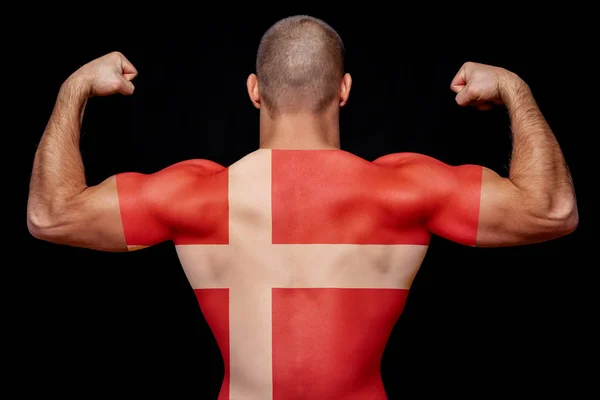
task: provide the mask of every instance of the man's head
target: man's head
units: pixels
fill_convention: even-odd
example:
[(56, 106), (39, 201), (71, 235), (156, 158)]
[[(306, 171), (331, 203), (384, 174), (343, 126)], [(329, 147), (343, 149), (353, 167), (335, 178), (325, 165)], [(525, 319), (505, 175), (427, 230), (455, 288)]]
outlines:
[(349, 74), (344, 74), (344, 49), (342, 40), (334, 29), (322, 20), (307, 16), (294, 16), (277, 21), (263, 36), (259, 46), (256, 63), (256, 75), (251, 74), (248, 80), (248, 89), (250, 97), (257, 108), (265, 107), (271, 117), (280, 115), (307, 112), (319, 114), (330, 108), (343, 106), (348, 98), (351, 82)]

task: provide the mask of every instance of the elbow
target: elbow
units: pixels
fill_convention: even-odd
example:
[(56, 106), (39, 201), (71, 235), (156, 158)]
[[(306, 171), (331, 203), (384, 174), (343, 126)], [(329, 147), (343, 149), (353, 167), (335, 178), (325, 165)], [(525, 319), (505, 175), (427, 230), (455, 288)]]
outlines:
[(78, 223), (77, 213), (74, 212), (75, 203), (62, 201), (56, 202), (39, 202), (29, 201), (27, 208), (27, 227), (29, 232), (34, 238), (53, 243), (63, 243), (65, 239), (76, 234), (74, 230)]
[(569, 234), (575, 231), (579, 223), (579, 218), (577, 204), (574, 197), (571, 197), (558, 202), (558, 206), (551, 210), (548, 217), (550, 220), (555, 221), (556, 225), (557, 233), (561, 236)]
[(577, 207), (575, 202), (571, 209), (570, 207), (568, 212), (561, 220), (561, 225), (562, 230), (564, 236), (573, 232), (577, 229), (579, 222), (579, 216)]
[(36, 210), (32, 210), (27, 212), (27, 227), (29, 232), (34, 238), (46, 241), (53, 242), (59, 229), (60, 224), (57, 222), (58, 220), (50, 215), (48, 213)]
[(47, 233), (51, 227), (50, 220), (47, 216), (42, 213), (35, 211), (28, 211), (27, 216), (27, 227), (29, 232), (34, 238), (43, 240), (47, 237)]
[(576, 201), (569, 199), (570, 200), (561, 201), (557, 207), (554, 207), (540, 214), (538, 210), (536, 218), (541, 228), (549, 234), (550, 238), (558, 238), (572, 233), (577, 229), (579, 222), (579, 216)]

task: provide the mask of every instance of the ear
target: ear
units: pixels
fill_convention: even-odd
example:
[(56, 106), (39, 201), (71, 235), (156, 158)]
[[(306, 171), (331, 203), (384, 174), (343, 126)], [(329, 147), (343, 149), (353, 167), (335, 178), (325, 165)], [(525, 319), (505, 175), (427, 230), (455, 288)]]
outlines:
[(347, 103), (350, 93), (350, 91), (352, 83), (352, 79), (350, 75), (351, 74), (346, 73), (343, 77), (341, 81), (340, 88), (340, 96), (339, 94), (340, 107), (342, 107)]
[(252, 73), (253, 74), (250, 74), (247, 80), (247, 86), (248, 94), (254, 106), (258, 109), (260, 109), (260, 97), (258, 85), (258, 80), (256, 75)]

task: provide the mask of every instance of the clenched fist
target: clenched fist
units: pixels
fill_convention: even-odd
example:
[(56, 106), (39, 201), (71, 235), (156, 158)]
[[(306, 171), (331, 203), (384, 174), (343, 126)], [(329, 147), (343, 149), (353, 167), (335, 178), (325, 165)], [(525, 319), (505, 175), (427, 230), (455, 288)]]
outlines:
[(124, 55), (118, 52), (113, 52), (96, 59), (86, 64), (76, 71), (70, 78), (78, 81), (89, 96), (106, 96), (118, 93), (125, 95), (131, 95), (134, 91), (134, 86), (131, 81), (137, 76), (137, 71)]
[(519, 84), (520, 78), (515, 74), (503, 68), (478, 63), (466, 62), (460, 69), (454, 78), (451, 83), (451, 90), (457, 93), (456, 98), (457, 104), (461, 106), (473, 106), (481, 110), (490, 110), (494, 104), (505, 104), (505, 97), (506, 93), (512, 87)]

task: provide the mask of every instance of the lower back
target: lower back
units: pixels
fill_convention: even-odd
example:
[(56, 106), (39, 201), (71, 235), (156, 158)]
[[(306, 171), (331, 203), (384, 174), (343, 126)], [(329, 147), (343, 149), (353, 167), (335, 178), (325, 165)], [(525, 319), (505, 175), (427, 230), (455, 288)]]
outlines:
[[(253, 293), (243, 297), (233, 289), (199, 289), (195, 291), (202, 311), (214, 333), (224, 358), (225, 372), (222, 393), (223, 399), (340, 399), (385, 399), (385, 393), (380, 374), (381, 358), (391, 331), (403, 309), (408, 292), (404, 289), (328, 288), (271, 288), (270, 296)], [(261, 303), (269, 309), (270, 313), (262, 311)]]

